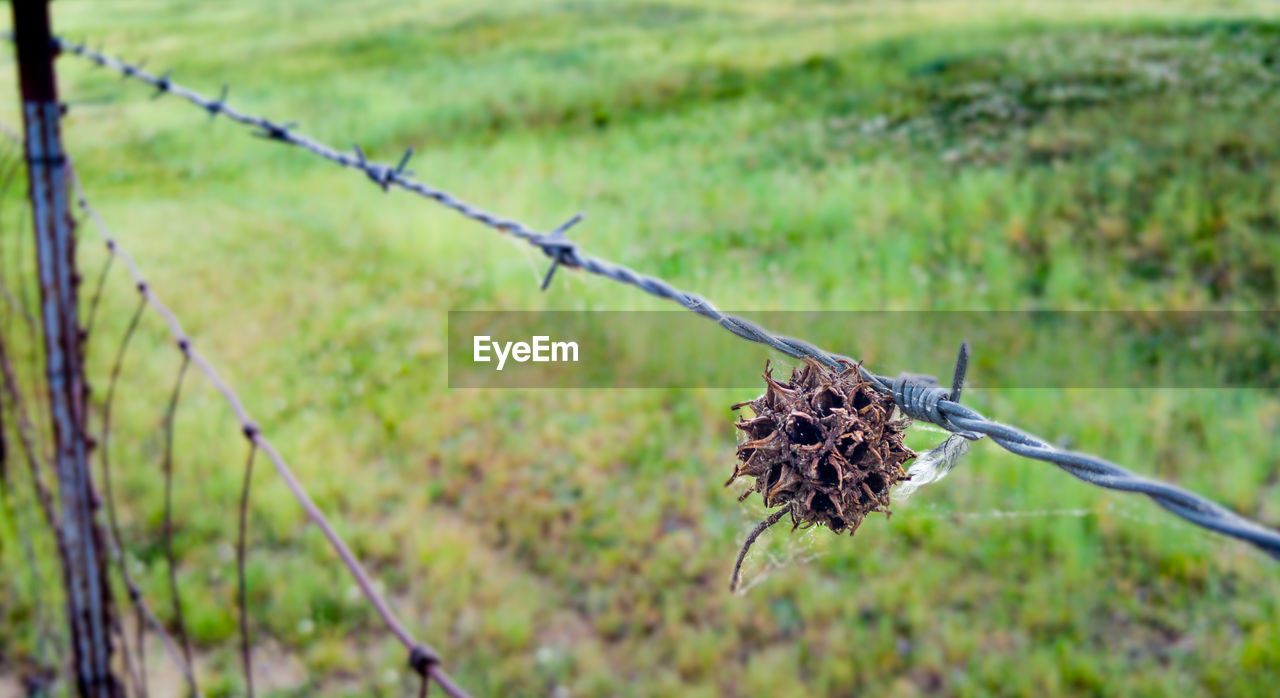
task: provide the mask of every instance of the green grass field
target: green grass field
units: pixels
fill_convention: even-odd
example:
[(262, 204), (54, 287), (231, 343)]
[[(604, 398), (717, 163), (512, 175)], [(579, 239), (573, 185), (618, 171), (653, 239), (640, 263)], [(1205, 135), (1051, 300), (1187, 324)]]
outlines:
[[(96, 207), (379, 580), (414, 633), (440, 650), (458, 681), (480, 696), (1273, 695), (1280, 676), (1280, 599), (1275, 562), (1245, 545), (1195, 529), (1142, 498), (1101, 490), (982, 442), (955, 473), (847, 537), (774, 528), (747, 559), (747, 593), (729, 594), (726, 582), (741, 540), (765, 511), (722, 486), (734, 463), (733, 404), (756, 396), (746, 390), (448, 390), (444, 347), (447, 310), (671, 309), (638, 291), (567, 271), (541, 294), (542, 254), (402, 191), (383, 194), (360, 176), (245, 131), (68, 56), (59, 63), (68, 149)], [(588, 251), (665, 278), (733, 310), (1280, 309), (1280, 9), (1262, 0), (997, 1), (510, 1), (221, 3), (62, 0), (54, 4), (55, 30), (156, 69), (213, 96), (228, 82), (231, 102), (247, 111), (300, 122), (303, 133), (392, 162), (410, 145), (419, 177), (490, 209), (548, 230), (579, 209), (589, 216), (573, 235)], [(1268, 390), (974, 389), (965, 399), (982, 413), (1195, 490), (1272, 527), (1280, 526), (1280, 400)], [(407, 695), (415, 688), (401, 648), (390, 639), (274, 472), (260, 459), (254, 481), (249, 578), (260, 695)], [(228, 409), (205, 379), (189, 376), (177, 418), (175, 501), (182, 590), (207, 696), (239, 695), (233, 543), (245, 444)], [(180, 358), (157, 315), (146, 315), (123, 368), (112, 453), (129, 558), (156, 610), (169, 618), (161, 525), (161, 422)], [(30, 668), (66, 655), (40, 642), (40, 622), (63, 634), (56, 564), (32, 509), (25, 469), (17, 467), (0, 527), (0, 695)], [(113, 356), (137, 300), (126, 275), (114, 269), (88, 351), (99, 411)], [(949, 370), (863, 354), (856, 326), (832, 350), (863, 357), (878, 373)], [(4, 123), (20, 125), (12, 58), (0, 72)], [(182, 692), (157, 645), (149, 659), (161, 695)], [(87, 225), (79, 261), (94, 279), (106, 255)], [(5, 250), (31, 256), (26, 225), (8, 213)], [(15, 531), (19, 522), (36, 531), (42, 569), (28, 566)], [(1006, 357), (1001, 346), (976, 346), (974, 375)], [(915, 428), (907, 442), (922, 451), (941, 437)], [(782, 358), (743, 342), (759, 364)]]

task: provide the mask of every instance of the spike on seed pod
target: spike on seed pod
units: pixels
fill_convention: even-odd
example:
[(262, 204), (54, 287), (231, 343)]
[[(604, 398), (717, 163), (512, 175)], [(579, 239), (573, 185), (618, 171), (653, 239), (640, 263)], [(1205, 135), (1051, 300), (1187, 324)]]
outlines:
[[(726, 486), (742, 476), (755, 479), (741, 499), (759, 492), (767, 508), (786, 506), (794, 527), (824, 526), (837, 533), (853, 534), (871, 511), (889, 514), (889, 490), (908, 478), (902, 465), (916, 455), (902, 444), (909, 420), (893, 420), (894, 398), (876, 391), (852, 365), (839, 372), (809, 359), (803, 367), (795, 368), (785, 384), (774, 379), (768, 362), (763, 375), (767, 390), (758, 399), (732, 406), (734, 410), (749, 406), (754, 414), (735, 423), (746, 439), (737, 449), (738, 462)], [(739, 564), (752, 541), (752, 535), (739, 558)]]

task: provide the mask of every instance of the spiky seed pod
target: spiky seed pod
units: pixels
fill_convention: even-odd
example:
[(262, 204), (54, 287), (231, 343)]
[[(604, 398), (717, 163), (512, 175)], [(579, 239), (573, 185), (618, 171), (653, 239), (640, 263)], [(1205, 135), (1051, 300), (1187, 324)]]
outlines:
[(768, 362), (763, 375), (767, 392), (755, 400), (732, 406), (735, 410), (749, 405), (755, 417), (742, 419), (735, 424), (747, 437), (737, 450), (738, 463), (726, 486), (741, 476), (754, 478), (754, 484), (740, 499), (759, 491), (767, 508), (789, 505), (793, 525), (807, 528), (819, 524), (839, 533), (847, 531), (852, 535), (870, 511), (889, 513), (889, 488), (908, 478), (902, 466), (916, 455), (902, 444), (908, 420), (893, 420), (894, 399), (875, 390), (861, 376), (855, 365), (838, 372), (811, 360), (803, 367), (794, 369), (787, 384), (774, 380)]

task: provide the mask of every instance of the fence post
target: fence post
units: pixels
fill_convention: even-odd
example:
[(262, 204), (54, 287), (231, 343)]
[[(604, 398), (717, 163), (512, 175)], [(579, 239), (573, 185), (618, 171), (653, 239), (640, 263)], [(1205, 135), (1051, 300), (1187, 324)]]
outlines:
[(62, 535), (61, 554), (72, 650), (72, 666), (78, 694), (83, 698), (119, 698), (124, 690), (112, 667), (112, 604), (102, 532), (93, 515), (96, 505), (88, 464), (87, 391), (83, 368), (83, 340), (77, 314), (78, 277), (75, 265), (75, 245), (67, 185), (67, 163), (60, 137), (61, 106), (58, 100), (54, 68), (57, 50), (51, 33), (48, 0), (15, 0), (11, 3), (25, 131), (24, 136), (35, 237), (46, 372), (60, 504), (58, 517)]

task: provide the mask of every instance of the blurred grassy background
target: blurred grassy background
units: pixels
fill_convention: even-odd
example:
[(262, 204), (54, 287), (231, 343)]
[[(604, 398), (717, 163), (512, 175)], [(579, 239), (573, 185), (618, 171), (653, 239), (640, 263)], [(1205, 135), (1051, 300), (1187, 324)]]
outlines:
[[(1271, 695), (1280, 676), (1280, 614), (1274, 563), (1246, 546), (1201, 532), (1142, 500), (1106, 492), (983, 443), (952, 476), (848, 537), (771, 531), (747, 562), (748, 593), (730, 596), (726, 580), (740, 541), (764, 512), (721, 487), (734, 462), (731, 405), (755, 394), (725, 390), (448, 391), (444, 316), (448, 309), (668, 309), (664, 303), (598, 279), (565, 272), (541, 295), (541, 254), (409, 195), (383, 194), (356, 175), (246, 132), (69, 57), (58, 64), (69, 111), (63, 131), (91, 199), (391, 595), (397, 610), (475, 695), (1165, 695)], [(1277, 309), (1280, 255), (1280, 147), (1275, 138), (1280, 72), (1280, 15), (1271, 2), (1126, 1), (514, 1), (238, 3), (58, 0), (56, 30), (157, 68), (210, 95), (229, 82), (232, 102), (248, 111), (301, 122), (304, 133), (387, 161), (414, 145), (419, 176), (493, 210), (548, 229), (579, 209), (590, 215), (574, 236), (589, 249), (741, 310), (1002, 309)], [(1201, 492), (1272, 526), (1280, 525), (1280, 401), (1260, 390), (975, 390), (966, 399), (983, 413)], [(271, 469), (260, 463), (255, 479), (250, 584), (261, 688), (275, 695), (404, 695), (412, 684), (403, 660)], [(244, 444), (221, 398), (193, 374), (178, 412), (176, 501), (182, 589), (208, 695), (241, 693), (235, 648), (233, 544)], [(168, 609), (160, 535), (160, 424), (179, 360), (160, 320), (148, 315), (124, 366), (113, 451), (130, 559), (159, 613)], [(1, 528), (0, 667), (10, 684), (40, 658), (32, 581), (7, 507)], [(137, 297), (116, 269), (89, 350), (99, 410), (112, 358)], [(80, 259), (89, 277), (105, 256), (85, 227)], [(44, 621), (60, 633), (59, 600), (43, 587)], [(872, 368), (946, 373), (948, 366), (899, 366), (887, 355)], [(850, 326), (841, 352), (859, 356), (859, 328)], [(29, 507), (30, 487), (18, 472), (12, 496)], [(1001, 361), (1001, 346), (976, 346), (979, 361)], [(925, 449), (940, 437), (917, 429), (909, 443)], [(14, 96), (2, 103), (5, 123), (19, 124)], [(58, 578), (43, 538), (44, 579)], [(11, 57), (0, 90), (16, 94)]]

